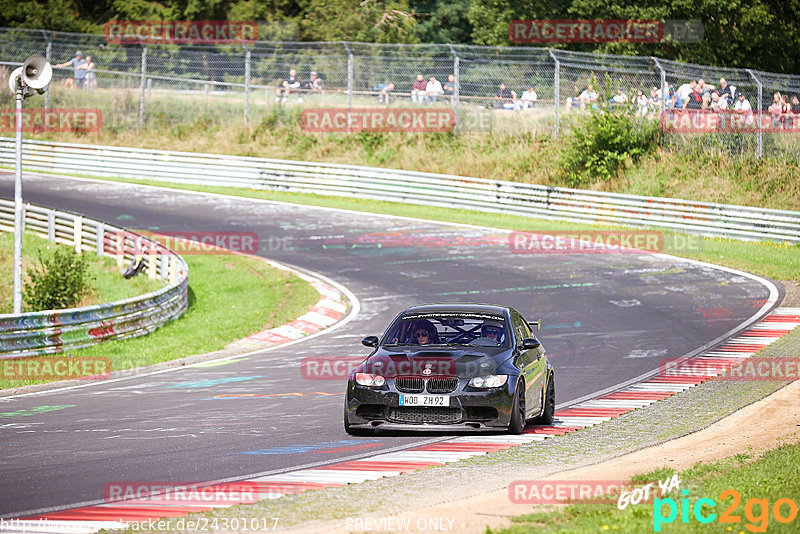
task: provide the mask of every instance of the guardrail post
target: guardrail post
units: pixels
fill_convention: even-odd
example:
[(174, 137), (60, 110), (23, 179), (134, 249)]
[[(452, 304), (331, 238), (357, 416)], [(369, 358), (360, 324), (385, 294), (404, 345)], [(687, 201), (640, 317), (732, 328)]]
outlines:
[(82, 234), (83, 228), (82, 221), (82, 217), (76, 216), (73, 220), (73, 242), (76, 253), (80, 255), (82, 252)]
[(170, 256), (169, 259), (169, 283), (174, 283), (177, 278), (177, 270), (178, 262), (176, 257)]
[(55, 241), (55, 210), (48, 210), (48, 227), (47, 229), (48, 233), (48, 241), (52, 243)]
[(163, 280), (167, 279), (169, 270), (169, 255), (165, 252), (160, 255), (160, 269), (159, 278)]
[(449, 47), (454, 58), (453, 72), (455, 80), (454, 91), (453, 97), (454, 101), (455, 124), (454, 131), (455, 135), (458, 135), (460, 120), (460, 59), (452, 45), (448, 44)]
[(146, 45), (142, 45), (141, 68), (140, 86), (141, 90), (139, 116), (139, 126), (141, 129), (144, 125), (145, 109), (146, 74), (147, 66), (147, 49)]
[(96, 227), (96, 256), (102, 256), (104, 251), (104, 241), (105, 225), (101, 222), (97, 222)]
[(248, 125), (250, 106), (250, 89), (251, 67), (251, 52), (247, 46), (243, 44), (245, 52), (245, 70), (244, 74), (245, 78), (245, 94), (244, 117), (245, 126)]
[(116, 251), (116, 259), (118, 268), (122, 268), (124, 264), (124, 256), (125, 236), (123, 230), (118, 230), (116, 233), (116, 242), (117, 246)]
[(763, 88), (761, 80), (757, 77), (751, 69), (746, 69), (749, 74), (757, 84), (757, 107), (758, 111), (757, 116), (758, 125), (757, 126), (758, 130), (757, 139), (757, 159), (761, 159), (763, 152), (763, 135), (762, 114), (763, 106), (762, 108)]
[(147, 271), (148, 269), (148, 278), (155, 281), (157, 274), (156, 249), (156, 245), (150, 240), (149, 247), (149, 253)]
[(555, 121), (554, 130), (554, 138), (558, 140), (559, 132), (559, 117), (560, 95), (560, 62), (552, 50), (553, 49), (548, 48), (548, 52), (554, 61), (554, 117)]

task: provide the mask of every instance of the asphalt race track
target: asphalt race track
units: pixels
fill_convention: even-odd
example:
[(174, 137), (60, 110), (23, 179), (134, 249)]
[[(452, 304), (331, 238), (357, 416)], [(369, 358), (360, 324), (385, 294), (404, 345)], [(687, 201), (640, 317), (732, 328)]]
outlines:
[[(1, 399), (0, 442), (2, 446), (0, 516), (12, 517), (103, 500), (103, 486), (114, 481), (197, 481), (242, 478), (336, 461), (443, 438), (436, 435), (378, 435), (360, 438), (348, 436), (342, 428), (343, 381), (304, 379), (299, 366), (304, 357), (368, 355), (369, 350), (359, 344), (363, 336), (381, 333), (391, 319), (405, 307), (418, 303), (472, 301), (516, 306), (529, 320), (544, 318), (544, 328), (539, 335), (556, 369), (558, 404), (563, 404), (654, 370), (664, 358), (679, 357), (701, 347), (752, 317), (769, 297), (769, 288), (755, 279), (674, 258), (645, 254), (511, 254), (504, 232), (301, 206), (203, 195), (136, 186), (29, 174), (24, 180), (24, 201), (78, 212), (133, 229), (169, 231), (251, 231), (259, 234), (259, 255), (326, 276), (350, 289), (360, 301), (361, 311), (352, 321), (328, 334), (221, 365), (188, 368), (116, 381), (101, 381), (82, 388)], [(13, 174), (0, 174), (0, 197), (13, 198)], [(227, 399), (219, 395), (252, 394), (277, 395)]]

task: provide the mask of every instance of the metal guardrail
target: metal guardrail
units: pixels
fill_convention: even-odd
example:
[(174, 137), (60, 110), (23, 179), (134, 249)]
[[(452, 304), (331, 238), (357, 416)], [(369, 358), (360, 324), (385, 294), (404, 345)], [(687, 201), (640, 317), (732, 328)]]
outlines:
[[(154, 292), (114, 302), (85, 307), (14, 314), (0, 314), (0, 359), (15, 358), (55, 353), (92, 345), (101, 341), (141, 336), (182, 315), (187, 306), (188, 266), (182, 258), (162, 245), (143, 236), (77, 214), (25, 204), (24, 228), (51, 241), (72, 246), (79, 253), (94, 252), (99, 256), (114, 256), (119, 267), (136, 258), (144, 263), (144, 270), (151, 279), (161, 279), (167, 282), (166, 286)], [(14, 231), (14, 202), (0, 199), (0, 231)], [(148, 254), (140, 255), (144, 246)]]
[[(594, 224), (614, 224), (639, 227), (654, 227), (714, 237), (725, 237), (743, 240), (771, 240), (794, 243), (800, 242), (800, 212), (563, 188), (458, 176), (355, 166), (248, 157), (37, 141), (26, 141), (23, 148), (23, 169), (111, 177), (122, 177), (178, 183), (332, 195), (518, 215), (536, 218)], [(0, 165), (13, 165), (14, 140), (0, 137)]]

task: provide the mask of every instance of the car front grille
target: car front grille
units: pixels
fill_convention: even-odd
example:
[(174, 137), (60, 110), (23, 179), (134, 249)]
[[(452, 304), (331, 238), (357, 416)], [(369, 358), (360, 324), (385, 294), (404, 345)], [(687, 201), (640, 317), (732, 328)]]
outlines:
[(454, 378), (430, 378), (427, 382), (427, 390), (431, 393), (448, 393), (454, 391), (458, 384), (458, 379), (453, 377)]
[(395, 380), (395, 385), (398, 391), (409, 393), (419, 393), (423, 391), (424, 387), (424, 380), (420, 377), (397, 377)]
[(456, 423), (461, 420), (461, 410), (457, 408), (417, 407), (395, 407), (390, 410), (390, 419), (397, 422), (408, 423), (430, 423), (439, 424)]

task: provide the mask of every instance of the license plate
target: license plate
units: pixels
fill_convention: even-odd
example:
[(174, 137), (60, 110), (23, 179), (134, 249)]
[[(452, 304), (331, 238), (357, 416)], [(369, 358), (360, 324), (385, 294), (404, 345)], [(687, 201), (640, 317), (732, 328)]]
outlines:
[(443, 407), (450, 407), (450, 397), (446, 395), (407, 395), (401, 394), (399, 397), (399, 406), (420, 406)]

